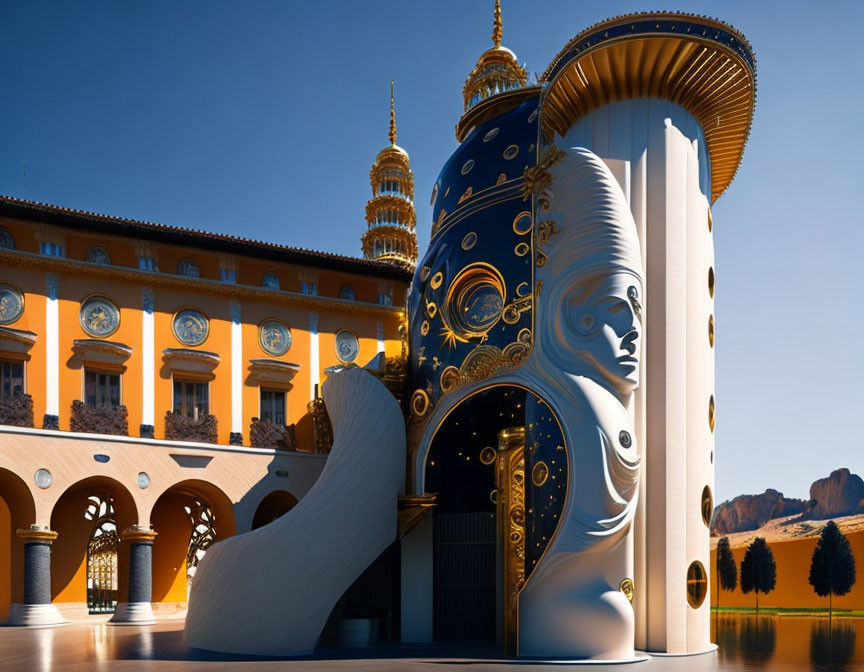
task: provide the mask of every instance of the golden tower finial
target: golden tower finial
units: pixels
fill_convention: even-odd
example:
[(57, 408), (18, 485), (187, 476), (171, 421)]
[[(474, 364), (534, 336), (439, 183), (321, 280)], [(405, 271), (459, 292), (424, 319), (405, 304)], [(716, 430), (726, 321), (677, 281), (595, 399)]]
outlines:
[(389, 139), (392, 145), (396, 144), (397, 135), (394, 99), (394, 81), (391, 80), (390, 114)]
[(501, 9), (500, 4), (500, 0), (495, 0), (494, 20), (492, 37), (495, 47), (501, 47), (502, 30)]

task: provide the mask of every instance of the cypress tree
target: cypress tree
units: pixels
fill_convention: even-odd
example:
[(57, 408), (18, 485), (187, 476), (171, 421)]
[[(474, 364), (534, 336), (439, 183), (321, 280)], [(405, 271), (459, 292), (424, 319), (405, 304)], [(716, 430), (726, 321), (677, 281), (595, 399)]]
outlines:
[(720, 603), (720, 589), (732, 591), (737, 587), (738, 579), (737, 565), (729, 543), (728, 536), (723, 536), (718, 543), (716, 551), (716, 564), (715, 571), (717, 578), (717, 609), (715, 612), (715, 631), (719, 623), (718, 618)]
[(756, 598), (756, 607), (757, 613), (759, 608), (759, 593), (768, 594), (776, 587), (776, 565), (773, 554), (765, 539), (757, 536), (749, 546), (741, 563), (740, 576), (741, 588), (743, 593), (755, 592)]
[(849, 593), (856, 581), (855, 559), (848, 540), (832, 519), (823, 528), (821, 534), (813, 553), (809, 576), (809, 582), (817, 595), (829, 597), (829, 620), (833, 609), (832, 599), (834, 595), (842, 596)]

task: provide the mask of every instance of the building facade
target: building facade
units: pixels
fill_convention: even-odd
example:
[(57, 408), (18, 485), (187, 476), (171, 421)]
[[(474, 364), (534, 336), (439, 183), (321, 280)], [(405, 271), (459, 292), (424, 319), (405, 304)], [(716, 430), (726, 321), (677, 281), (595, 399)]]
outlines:
[[(114, 617), (152, 618), (151, 612), (128, 614), (129, 546), (122, 535), (152, 543), (154, 604), (170, 611), (184, 608), (186, 583), (198, 560), (193, 550), (236, 532), (292, 506), (314, 481), (330, 445), (325, 422), (316, 429), (317, 388), (334, 367), (364, 365), (379, 354), (401, 356), (404, 295), (411, 273), (406, 265), (363, 260), (98, 215), (0, 197), (0, 471), (13, 494), (3, 496), (0, 558), (9, 573), (0, 571), (0, 619), (48, 623), (66, 615), (121, 609)], [(52, 543), (50, 595), (37, 598), (60, 608), (9, 610), (25, 603), (26, 554)], [(194, 531), (203, 524), (210, 528), (201, 541)]]

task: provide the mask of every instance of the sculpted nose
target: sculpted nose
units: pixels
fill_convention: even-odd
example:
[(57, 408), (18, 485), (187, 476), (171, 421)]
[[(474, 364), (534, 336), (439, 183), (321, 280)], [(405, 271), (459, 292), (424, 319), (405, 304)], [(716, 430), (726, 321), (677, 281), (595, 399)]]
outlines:
[(634, 328), (625, 335), (622, 340), (621, 347), (631, 355), (635, 355), (637, 347), (636, 342), (638, 336), (638, 331)]

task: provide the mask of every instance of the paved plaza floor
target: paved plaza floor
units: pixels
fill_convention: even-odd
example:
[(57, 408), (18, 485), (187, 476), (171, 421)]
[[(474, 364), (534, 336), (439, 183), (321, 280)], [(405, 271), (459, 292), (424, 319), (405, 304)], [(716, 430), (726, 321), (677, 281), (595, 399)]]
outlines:
[(512, 669), (527, 672), (534, 670), (602, 670), (606, 672), (625, 670), (651, 672), (666, 670), (705, 672), (719, 669), (716, 653), (684, 658), (653, 658), (643, 662), (624, 665), (581, 665), (543, 663), (503, 659), (494, 646), (449, 644), (384, 646), (319, 653), (312, 657), (279, 660), (205, 652), (187, 647), (183, 638), (183, 621), (163, 621), (153, 626), (115, 626), (100, 622), (83, 622), (52, 628), (35, 629), (0, 627), (0, 669), (19, 672), (78, 671), (106, 671), (119, 672), (153, 670), (164, 672), (177, 670), (219, 672), (231, 670), (308, 670), (316, 672), (347, 670), (362, 672), (456, 672), (462, 670), (477, 672)]

